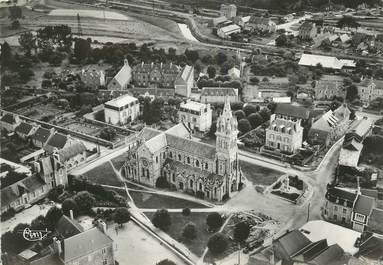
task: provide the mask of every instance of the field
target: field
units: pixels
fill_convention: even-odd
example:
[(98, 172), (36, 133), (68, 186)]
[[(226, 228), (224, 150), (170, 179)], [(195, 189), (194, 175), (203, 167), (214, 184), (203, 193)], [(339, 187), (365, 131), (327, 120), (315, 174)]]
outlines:
[(69, 122), (71, 123), (61, 125), (61, 126), (70, 130), (83, 133), (83, 134), (92, 135), (92, 136), (96, 135), (100, 132), (102, 128), (100, 127), (98, 127), (92, 124), (82, 123), (74, 121), (73, 122)]
[(127, 159), (126, 154), (122, 154), (112, 159), (111, 161), (116, 169), (119, 170), (121, 170), (122, 166), (123, 166)]
[(87, 178), (88, 180), (97, 184), (104, 185), (116, 186), (120, 187), (123, 185), (121, 181), (116, 174), (112, 167), (111, 163), (108, 161), (103, 164), (92, 169), (83, 174), (83, 176)]
[(65, 113), (65, 111), (59, 108), (52, 103), (39, 103), (41, 104), (36, 104), (18, 109), (17, 109), (16, 113), (22, 115), (26, 116), (30, 118), (39, 120), (46, 119), (53, 119), (64, 113)]
[[(180, 213), (169, 213), (171, 217), (171, 226), (166, 233), (173, 238), (187, 246), (189, 250), (198, 256), (202, 256), (203, 252), (207, 245), (207, 241), (213, 233), (209, 233), (207, 230), (206, 219), (208, 213), (192, 212), (189, 216), (185, 216)], [(182, 231), (184, 226), (189, 222), (193, 222), (196, 226), (197, 232), (197, 237), (193, 240), (186, 240), (182, 238)], [(152, 219), (154, 213), (145, 213), (149, 219)]]
[(276, 181), (282, 174), (283, 176), (283, 172), (278, 171), (259, 166), (252, 164), (249, 163), (245, 161), (240, 161), (240, 165), (245, 177), (255, 185), (270, 185)]
[(206, 208), (206, 206), (198, 203), (178, 198), (169, 196), (154, 194), (145, 192), (129, 191), (130, 195), (138, 208), (155, 209), (165, 208), (166, 209), (172, 209), (193, 208)]
[(79, 15), (81, 17), (88, 17), (101, 19), (120, 20), (126, 20), (126, 21), (130, 20), (130, 18), (124, 15), (114, 12), (99, 10), (85, 10), (65, 9), (54, 9), (56, 10), (52, 10), (49, 14), (51, 16), (75, 16)]

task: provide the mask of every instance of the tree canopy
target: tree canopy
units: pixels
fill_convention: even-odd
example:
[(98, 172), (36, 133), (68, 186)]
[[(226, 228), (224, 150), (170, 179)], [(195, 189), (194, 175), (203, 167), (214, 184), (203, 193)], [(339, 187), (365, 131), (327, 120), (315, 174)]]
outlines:
[(170, 227), (171, 223), (171, 218), (167, 210), (165, 209), (160, 209), (156, 211), (152, 219), (152, 222), (154, 226), (161, 229), (162, 230), (166, 230)]

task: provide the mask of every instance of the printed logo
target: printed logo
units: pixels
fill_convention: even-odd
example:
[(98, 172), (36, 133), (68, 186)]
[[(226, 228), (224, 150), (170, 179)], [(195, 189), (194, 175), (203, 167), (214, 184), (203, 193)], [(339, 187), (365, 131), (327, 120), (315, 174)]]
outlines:
[(52, 233), (46, 229), (44, 230), (33, 230), (29, 228), (26, 228), (18, 233), (22, 233), (23, 237), (25, 240), (34, 242), (35, 241), (40, 241), (46, 238), (48, 234)]

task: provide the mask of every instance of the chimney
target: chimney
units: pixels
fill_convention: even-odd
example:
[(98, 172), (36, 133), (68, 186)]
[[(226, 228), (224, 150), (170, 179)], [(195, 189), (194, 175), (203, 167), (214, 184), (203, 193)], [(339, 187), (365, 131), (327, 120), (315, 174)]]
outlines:
[(129, 65), (128, 60), (126, 59), (124, 59), (124, 65)]
[(60, 255), (62, 252), (61, 243), (59, 239), (55, 237), (53, 239), (53, 245), (54, 249), (57, 253), (58, 254)]
[(106, 224), (103, 220), (99, 219), (97, 222), (97, 226), (102, 232), (106, 234), (106, 229), (107, 231)]
[(71, 208), (69, 212), (70, 216), (70, 219), (73, 220), (74, 220), (73, 210)]

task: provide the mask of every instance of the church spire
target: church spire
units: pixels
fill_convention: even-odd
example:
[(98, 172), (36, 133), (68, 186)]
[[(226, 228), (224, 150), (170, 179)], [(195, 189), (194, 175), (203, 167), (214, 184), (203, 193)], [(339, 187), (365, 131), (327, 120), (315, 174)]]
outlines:
[(231, 109), (229, 97), (230, 96), (226, 95), (224, 105), (223, 113), (231, 113)]

